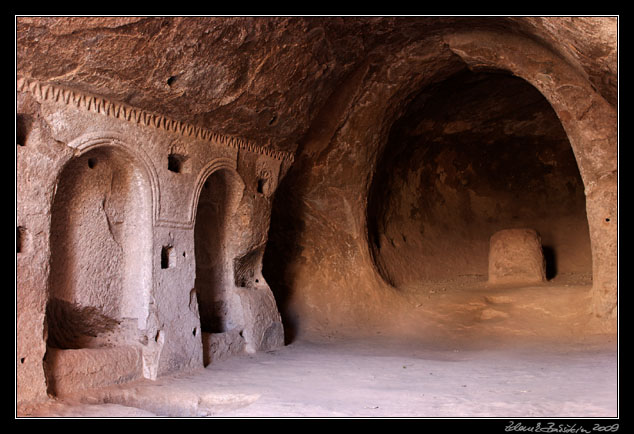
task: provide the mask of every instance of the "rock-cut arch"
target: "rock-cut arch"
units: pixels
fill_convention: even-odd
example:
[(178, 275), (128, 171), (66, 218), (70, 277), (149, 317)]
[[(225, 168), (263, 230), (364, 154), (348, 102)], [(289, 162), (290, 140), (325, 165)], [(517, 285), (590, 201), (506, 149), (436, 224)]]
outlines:
[(459, 278), (472, 282), (486, 280), (491, 235), (502, 229), (530, 227), (539, 233), (546, 256), (547, 280), (575, 275), (578, 282), (590, 283), (591, 257), (583, 183), (567, 136), (550, 105), (540, 92), (524, 80), (507, 74), (491, 72), (474, 72), (464, 69), (421, 91), (412, 101), (405, 112), (391, 127), (385, 152), (375, 170), (367, 206), (370, 253), (383, 280), (396, 288), (419, 288), (422, 282), (454, 281)]
[(241, 334), (243, 323), (242, 305), (234, 290), (234, 251), (237, 246), (231, 234), (237, 232), (235, 228), (238, 208), (244, 191), (244, 182), (229, 160), (222, 159), (209, 162), (201, 172), (195, 187), (195, 199), (193, 209), (195, 260), (196, 264), (195, 289), (203, 340), (203, 359), (206, 366), (218, 355), (213, 354), (215, 346), (212, 341), (224, 342), (234, 351), (238, 351), (245, 345)]
[(152, 235), (154, 192), (154, 178), (146, 160), (121, 139), (111, 135), (95, 135), (81, 137), (69, 145), (77, 150), (60, 171), (53, 200), (50, 237), (51, 261), (47, 315), (48, 347), (61, 349), (98, 348), (137, 344), (146, 326), (152, 282)]
[(599, 316), (610, 316), (616, 314), (618, 273), (617, 266), (617, 117), (615, 108), (600, 95), (580, 72), (556, 54), (527, 38), (479, 31), (449, 34), (443, 37), (449, 48), (474, 70), (491, 68), (507, 71), (527, 81), (540, 91), (549, 102), (559, 118), (569, 138), (585, 188), (586, 200), (586, 210), (591, 241), (593, 278), (593, 310)]

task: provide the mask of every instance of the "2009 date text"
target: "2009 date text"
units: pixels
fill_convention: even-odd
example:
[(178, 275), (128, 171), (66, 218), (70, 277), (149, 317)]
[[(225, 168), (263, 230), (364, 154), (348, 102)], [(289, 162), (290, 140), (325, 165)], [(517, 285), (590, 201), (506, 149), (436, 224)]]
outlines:
[(619, 428), (619, 424), (618, 423), (606, 425), (594, 424), (590, 427), (579, 424), (558, 424), (551, 422), (543, 424), (539, 422), (532, 426), (525, 425), (520, 422), (509, 421), (509, 425), (505, 426), (505, 432), (519, 432), (542, 433), (554, 433), (577, 434), (588, 434), (601, 432), (606, 433), (611, 433), (618, 432)]

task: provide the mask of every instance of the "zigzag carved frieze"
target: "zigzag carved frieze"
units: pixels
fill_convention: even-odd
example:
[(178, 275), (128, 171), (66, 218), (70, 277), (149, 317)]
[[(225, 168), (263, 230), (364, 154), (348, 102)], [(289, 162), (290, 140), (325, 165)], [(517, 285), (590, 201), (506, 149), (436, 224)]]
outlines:
[(108, 100), (104, 98), (87, 94), (55, 85), (23, 77), (17, 77), (17, 90), (21, 92), (29, 92), (39, 99), (69, 105), (95, 113), (130, 122), (167, 131), (196, 139), (218, 143), (230, 147), (267, 156), (279, 160), (293, 161), (294, 157), (292, 153), (276, 150), (253, 143), (241, 138), (219, 134), (202, 127), (171, 119), (163, 115), (153, 113), (121, 103)]

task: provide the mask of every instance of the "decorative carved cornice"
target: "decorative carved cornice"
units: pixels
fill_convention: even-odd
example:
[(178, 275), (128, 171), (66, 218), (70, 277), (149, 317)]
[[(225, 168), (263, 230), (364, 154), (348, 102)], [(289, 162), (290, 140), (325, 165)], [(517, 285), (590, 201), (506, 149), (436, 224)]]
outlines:
[(48, 83), (42, 83), (33, 79), (22, 77), (17, 77), (17, 90), (21, 92), (29, 92), (41, 101), (50, 101), (69, 105), (95, 113), (130, 122), (143, 126), (152, 127), (192, 138), (216, 143), (242, 150), (267, 156), (279, 160), (293, 161), (294, 157), (292, 153), (276, 150), (256, 144), (241, 138), (215, 133), (205, 128), (172, 119), (166, 116), (150, 112), (118, 102), (114, 102), (102, 97), (87, 94)]

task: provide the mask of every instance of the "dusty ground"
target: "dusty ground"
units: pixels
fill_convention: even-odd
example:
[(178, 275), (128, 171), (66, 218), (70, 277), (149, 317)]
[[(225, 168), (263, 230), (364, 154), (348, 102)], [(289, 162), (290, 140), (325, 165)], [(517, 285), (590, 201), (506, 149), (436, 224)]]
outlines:
[[(356, 338), (326, 337), (297, 340), (278, 351), (241, 356), (215, 363), (199, 371), (87, 393), (83, 396), (56, 400), (42, 406), (18, 409), (18, 416), (47, 417), (232, 417), (486, 417), (593, 418), (618, 416), (618, 352), (616, 336), (589, 334), (583, 312), (574, 313), (575, 303), (583, 303), (588, 286), (559, 283), (530, 288), (489, 288), (475, 277), (469, 285), (438, 285), (409, 293), (411, 300), (427, 313), (434, 312), (436, 325), (449, 331), (444, 335), (431, 333), (423, 337), (392, 338), (378, 332), (374, 337)], [(556, 294), (549, 299), (542, 297), (545, 293)]]

